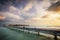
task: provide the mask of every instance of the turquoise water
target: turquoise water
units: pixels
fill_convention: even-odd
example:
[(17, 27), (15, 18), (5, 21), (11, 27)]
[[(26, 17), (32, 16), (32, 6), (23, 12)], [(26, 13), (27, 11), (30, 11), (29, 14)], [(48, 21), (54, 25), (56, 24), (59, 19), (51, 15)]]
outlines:
[(1, 27), (0, 28), (0, 40), (52, 40), (41, 36), (37, 36), (36, 34), (29, 33), (21, 31), (12, 30), (7, 28)]

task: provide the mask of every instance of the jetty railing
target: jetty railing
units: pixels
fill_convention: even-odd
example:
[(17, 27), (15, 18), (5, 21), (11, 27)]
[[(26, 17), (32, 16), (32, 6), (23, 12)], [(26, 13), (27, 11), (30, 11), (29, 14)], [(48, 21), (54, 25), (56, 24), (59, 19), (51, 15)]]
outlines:
[(44, 31), (46, 33), (54, 35), (54, 40), (58, 40), (57, 36), (60, 36), (60, 30), (48, 29), (49, 28), (44, 29), (46, 28), (29, 28), (21, 27), (23, 28), (19, 27), (15, 27), (17, 28), (30, 31), (34, 31), (38, 33), (38, 37), (40, 34), (39, 33)]
[(51, 29), (47, 30), (49, 29), (37, 28), (28, 28), (22, 27), (24, 28), (19, 28), (21, 29), (30, 31), (34, 31), (38, 33), (38, 37), (40, 34), (39, 33), (43, 31), (48, 32), (46, 33), (54, 35), (54, 40), (57, 40), (58, 39), (57, 36), (60, 36), (60, 30), (53, 30)]

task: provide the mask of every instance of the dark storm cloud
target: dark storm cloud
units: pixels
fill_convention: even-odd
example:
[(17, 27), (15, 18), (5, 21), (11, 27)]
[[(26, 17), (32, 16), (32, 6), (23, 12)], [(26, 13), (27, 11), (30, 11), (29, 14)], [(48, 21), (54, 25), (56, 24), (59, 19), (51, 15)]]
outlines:
[(54, 11), (58, 10), (58, 8), (60, 5), (60, 1), (57, 2), (51, 5), (48, 9), (48, 11)]
[(9, 2), (9, 0), (0, 0), (0, 11), (7, 11)]
[(30, 2), (26, 0), (0, 0), (0, 11), (7, 11), (10, 5), (11, 7), (11, 5), (18, 8), (23, 7), (27, 4), (26, 3)]

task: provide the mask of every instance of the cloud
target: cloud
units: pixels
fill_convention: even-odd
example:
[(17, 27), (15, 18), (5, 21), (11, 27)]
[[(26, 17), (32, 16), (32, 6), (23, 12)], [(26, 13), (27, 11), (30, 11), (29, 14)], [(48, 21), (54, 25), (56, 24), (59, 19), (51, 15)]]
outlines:
[(4, 16), (0, 16), (0, 20), (4, 20), (6, 18)]
[(33, 4), (31, 0), (24, 8), (23, 11), (28, 11), (32, 8)]
[(18, 9), (16, 7), (12, 6), (10, 6), (9, 9), (10, 12), (14, 12)]
[(4, 14), (7, 14), (6, 17), (10, 17), (14, 19), (18, 19), (18, 20), (22, 19), (20, 16), (12, 13), (7, 12)]
[[(55, 11), (56, 9), (57, 8), (58, 10), (60, 10), (59, 8), (60, 8), (60, 6), (58, 6), (58, 8), (56, 7), (56, 8), (54, 8), (51, 6), (57, 2), (57, 0), (53, 1), (52, 0), (30, 0), (30, 1), (28, 1), (27, 0), (25, 1), (24, 0), (22, 1), (22, 0), (15, 0), (15, 1), (10, 1), (12, 4), (11, 4), (8, 1), (9, 5), (7, 4), (3, 6), (6, 6), (7, 5), (8, 7), (6, 7), (7, 9), (6, 9), (7, 11), (2, 11), (2, 13), (0, 13), (0, 14), (2, 14), (5, 18), (4, 19), (9, 21), (9, 23), (24, 23), (24, 24), (30, 24), (30, 25), (54, 25), (56, 23), (58, 24), (58, 22), (57, 21), (59, 21), (60, 18), (60, 14), (57, 13), (57, 12), (49, 11), (52, 10), (52, 8), (53, 8), (53, 10)], [(1, 20), (3, 17), (0, 17)], [(51, 9), (49, 9), (50, 7)], [(5, 8), (5, 7), (2, 7)], [(27, 1), (27, 2), (26, 1)], [(19, 2), (20, 2), (20, 3)], [(54, 5), (55, 6), (55, 5)], [(51, 8), (52, 7), (52, 8)], [(3, 9), (4, 10), (4, 9)], [(49, 10), (48, 9), (49, 9)]]
[(52, 11), (57, 12), (60, 10), (60, 1), (57, 1), (57, 2), (51, 5), (48, 9), (48, 11)]

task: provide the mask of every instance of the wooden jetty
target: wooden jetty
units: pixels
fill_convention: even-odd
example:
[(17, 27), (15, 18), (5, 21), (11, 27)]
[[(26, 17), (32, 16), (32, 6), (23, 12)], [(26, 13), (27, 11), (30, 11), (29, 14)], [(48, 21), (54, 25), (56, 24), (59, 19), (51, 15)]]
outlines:
[[(19, 26), (23, 26), (23, 27), (14, 27), (19, 29), (22, 29), (23, 30), (33, 31), (38, 33), (38, 37), (40, 34), (39, 33), (43, 32), (43, 33), (50, 34), (54, 36), (54, 40), (58, 40), (57, 36), (60, 36), (60, 27), (41, 27), (41, 28), (31, 28), (29, 27), (28, 29), (26, 26), (29, 26), (29, 25), (19, 25)], [(13, 26), (16, 26), (16, 25), (13, 25)], [(17, 26), (18, 26), (18, 25)]]
[(54, 40), (57, 40), (57, 36), (60, 36), (60, 27), (57, 27), (53, 28), (55, 27), (43, 28), (28, 28), (22, 27), (24, 28), (18, 28), (21, 29), (30, 31), (34, 31), (38, 33), (38, 37), (40, 34), (39, 33), (43, 31), (45, 31), (45, 34), (47, 31), (49, 35), (50, 34), (54, 35)]

